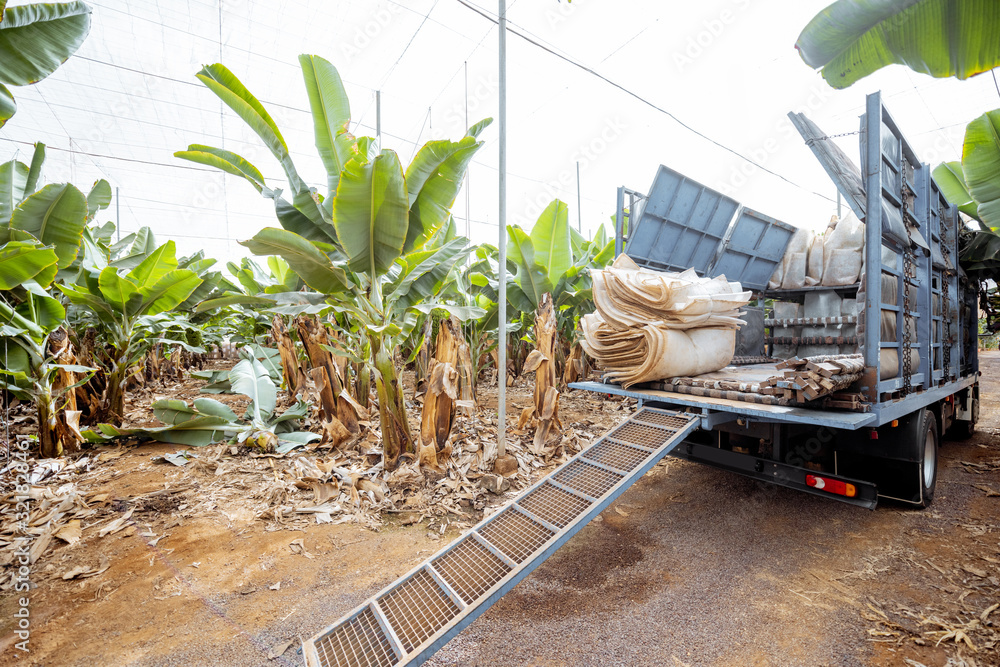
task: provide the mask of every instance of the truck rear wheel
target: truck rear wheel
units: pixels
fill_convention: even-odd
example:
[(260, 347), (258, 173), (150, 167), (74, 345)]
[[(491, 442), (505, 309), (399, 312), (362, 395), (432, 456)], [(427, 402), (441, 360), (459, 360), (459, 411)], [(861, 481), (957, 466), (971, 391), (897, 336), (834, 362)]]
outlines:
[(925, 508), (930, 505), (934, 497), (938, 467), (939, 434), (936, 418), (930, 410), (924, 409), (920, 413), (917, 431), (919, 451), (919, 495), (917, 500), (920, 507)]

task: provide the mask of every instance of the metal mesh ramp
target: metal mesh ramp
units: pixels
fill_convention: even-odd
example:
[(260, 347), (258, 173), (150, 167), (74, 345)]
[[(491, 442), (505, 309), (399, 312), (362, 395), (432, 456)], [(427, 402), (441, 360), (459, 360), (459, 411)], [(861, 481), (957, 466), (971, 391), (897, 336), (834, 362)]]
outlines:
[(644, 408), (519, 496), (512, 504), (475, 526), (471, 531), (344, 617), (304, 643), (303, 650), (308, 667), (374, 667), (421, 664), (547, 558), (699, 426), (699, 415)]

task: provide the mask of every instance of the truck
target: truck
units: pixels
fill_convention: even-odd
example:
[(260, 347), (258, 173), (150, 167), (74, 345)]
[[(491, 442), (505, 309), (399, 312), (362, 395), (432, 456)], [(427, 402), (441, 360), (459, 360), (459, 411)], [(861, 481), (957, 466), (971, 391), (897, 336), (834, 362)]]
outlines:
[[(693, 269), (703, 277), (725, 276), (755, 293), (722, 387), (754, 386), (798, 361), (774, 359), (775, 346), (789, 341), (775, 332), (799, 324), (832, 329), (805, 342), (847, 347), (860, 370), (848, 389), (818, 397), (788, 381), (782, 395), (714, 389), (680, 390), (681, 384), (661, 382), (627, 388), (596, 379), (572, 384), (573, 389), (638, 399), (636, 412), (430, 558), (302, 644), (309, 667), (420, 665), (498, 600), (668, 454), (788, 488), (872, 509), (882, 498), (923, 508), (933, 502), (942, 434), (970, 437), (978, 420), (978, 282), (963, 273), (958, 260), (961, 222), (956, 205), (948, 203), (884, 106), (880, 93), (869, 94), (859, 130), (860, 168), (805, 115), (788, 115), (864, 227), (863, 266), (858, 284), (774, 291), (767, 285), (796, 228), (750, 208), (663, 165), (647, 194), (620, 187), (616, 220), (616, 254), (623, 252), (642, 267), (668, 271)], [(803, 301), (822, 290), (857, 300), (855, 315), (794, 320), (773, 316), (774, 303)]]
[[(788, 115), (865, 228), (862, 280), (853, 286), (768, 289), (768, 279), (780, 260), (794, 227), (752, 210), (663, 166), (647, 195), (620, 187), (616, 220), (616, 254), (624, 252), (642, 267), (671, 271), (693, 267), (704, 276), (724, 275), (753, 291), (758, 303), (738, 337), (737, 353), (759, 358), (774, 349), (776, 324), (817, 324), (814, 317), (781, 322), (768, 307), (777, 300), (802, 302), (808, 294), (827, 291), (858, 300), (855, 317), (830, 317), (831, 329), (856, 324), (860, 334), (847, 340), (837, 330), (819, 338), (855, 344), (864, 361), (864, 372), (850, 401), (802, 402), (793, 408), (687, 395), (649, 388), (626, 389), (598, 382), (576, 383), (573, 388), (637, 398), (641, 405), (701, 412), (704, 427), (671, 454), (775, 484), (874, 509), (880, 497), (924, 508), (932, 502), (937, 478), (938, 450), (942, 437), (971, 437), (978, 417), (978, 282), (967, 276), (958, 263), (958, 235), (962, 225), (956, 206), (946, 201), (931, 175), (931, 166), (920, 162), (876, 92), (868, 96), (860, 127), (861, 169), (802, 113)], [(773, 364), (745, 363), (729, 370), (730, 378), (749, 382), (773, 370)], [(860, 330), (863, 322), (878, 323), (886, 316), (895, 320), (890, 341), (877, 324)], [(893, 364), (886, 364), (887, 353), (897, 355)]]

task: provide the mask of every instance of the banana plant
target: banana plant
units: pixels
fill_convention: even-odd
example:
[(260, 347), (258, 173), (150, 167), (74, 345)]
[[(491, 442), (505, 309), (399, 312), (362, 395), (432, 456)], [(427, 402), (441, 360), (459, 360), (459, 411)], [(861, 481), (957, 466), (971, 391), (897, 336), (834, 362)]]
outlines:
[(121, 420), (124, 410), (124, 388), (128, 373), (144, 357), (154, 340), (148, 335), (156, 322), (154, 316), (169, 312), (185, 301), (202, 282), (194, 270), (178, 268), (174, 241), (170, 241), (157, 248), (135, 267), (128, 271), (109, 265), (100, 270), (90, 269), (79, 283), (61, 284), (57, 287), (78, 310), (77, 315), (97, 321), (104, 335), (107, 357), (99, 360), (104, 366), (107, 382), (102, 408), (103, 418)]
[(326, 172), (324, 192), (311, 190), (297, 170), (278, 127), (259, 100), (221, 63), (203, 68), (196, 76), (254, 130), (284, 170), (291, 194), (291, 202), (266, 183), (259, 169), (234, 152), (195, 144), (175, 155), (246, 179), (259, 194), (274, 201), (276, 217), (282, 228), (266, 228), (244, 244), (256, 255), (279, 255), (313, 291), (325, 296), (334, 309), (348, 314), (364, 331), (368, 344), (360, 352), (375, 371), (386, 470), (395, 467), (401, 454), (414, 451), (397, 370), (393, 358), (397, 341), (414, 327), (418, 315), (441, 307), (465, 319), (481, 314), (480, 309), (446, 303), (438, 299), (454, 267), (469, 253), (466, 239), (454, 239), (433, 247), (451, 218), (451, 210), (470, 160), (483, 144), (477, 138), (492, 120), (477, 123), (460, 141), (430, 141), (419, 150), (405, 172), (395, 151), (379, 150), (375, 138), (355, 138), (348, 130), (351, 108), (339, 74), (331, 63), (315, 55), (302, 55), (300, 63), (312, 113), (316, 147)]
[(515, 273), (507, 286), (507, 302), (517, 312), (522, 313), (523, 328), (528, 331), (545, 294), (551, 294), (561, 339), (565, 348), (573, 340), (576, 323), (583, 314), (593, 311), (590, 269), (604, 267), (613, 257), (614, 247), (613, 240), (609, 241), (602, 225), (592, 241), (587, 241), (569, 226), (567, 205), (555, 199), (542, 213), (529, 234), (517, 226), (508, 226), (507, 258)]
[[(72, 441), (77, 442), (79, 412), (65, 411), (68, 393), (87, 381), (95, 369), (75, 364), (60, 363), (66, 351), (64, 334), (58, 342), (50, 341), (51, 334), (61, 328), (65, 313), (63, 305), (46, 290), (55, 275), (59, 260), (56, 250), (33, 239), (28, 241), (12, 241), (0, 246), (0, 346), (0, 386), (22, 400), (29, 400), (36, 406), (38, 420), (40, 455), (44, 458), (60, 456)], [(15, 290), (20, 293), (18, 306), (13, 304)]]
[(77, 364), (64, 362), (73, 358), (63, 331), (54, 339), (53, 334), (60, 330), (66, 316), (63, 304), (51, 295), (51, 286), (59, 274), (67, 272), (77, 260), (85, 228), (100, 208), (101, 181), (93, 190), (93, 206), (81, 191), (69, 184), (50, 184), (38, 190), (45, 153), (44, 145), (36, 144), (30, 166), (14, 160), (0, 164), (0, 347), (0, 371), (3, 387), (20, 397), (34, 402), (38, 410), (40, 454), (44, 457), (60, 456), (69, 445), (78, 440), (76, 425), (80, 413), (72, 409), (75, 403), (72, 391), (89, 378), (94, 369)]
[(979, 220), (994, 232), (1000, 229), (1000, 108), (986, 113), (970, 122), (966, 129), (961, 162), (942, 163), (935, 168), (933, 173), (935, 180), (948, 200), (958, 205), (961, 212)]
[(149, 439), (161, 442), (197, 447), (224, 441), (255, 447), (268, 452), (284, 453), (322, 438), (319, 434), (297, 430), (301, 421), (308, 415), (309, 407), (307, 403), (300, 401), (280, 414), (276, 411), (277, 389), (266, 368), (249, 349), (240, 351), (243, 359), (228, 372), (228, 378), (234, 392), (247, 396), (251, 400), (245, 415), (242, 419), (226, 405), (211, 398), (198, 398), (190, 405), (179, 399), (166, 399), (153, 402), (154, 415), (164, 426), (141, 428), (122, 428), (109, 424), (100, 424), (97, 429), (82, 432), (90, 442), (101, 442), (111, 439), (125, 437)]
[(82, 2), (51, 4), (35, 4), (7, 7), (7, 0), (0, 0), (0, 128), (16, 113), (17, 105), (8, 86), (24, 86), (36, 83), (52, 73), (81, 46), (90, 30), (90, 8)]

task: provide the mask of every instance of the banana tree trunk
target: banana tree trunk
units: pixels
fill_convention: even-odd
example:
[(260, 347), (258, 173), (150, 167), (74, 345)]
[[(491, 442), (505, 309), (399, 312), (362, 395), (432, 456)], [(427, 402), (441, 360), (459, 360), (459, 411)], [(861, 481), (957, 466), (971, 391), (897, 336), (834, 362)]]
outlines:
[[(360, 431), (357, 411), (349, 399), (345, 374), (333, 355), (327, 348), (331, 346), (329, 333), (324, 324), (316, 318), (300, 315), (296, 321), (299, 336), (313, 369), (323, 369), (323, 374), (312, 374), (322, 395), (327, 389), (334, 400), (334, 405), (324, 406), (324, 418), (328, 421), (336, 421), (342, 427), (354, 435)], [(334, 428), (340, 430), (335, 423)]]
[(586, 376), (586, 356), (580, 344), (576, 343), (572, 348), (564, 366), (563, 381), (564, 385), (568, 385)]
[(59, 437), (59, 433), (55, 402), (50, 392), (40, 394), (37, 400), (37, 406), (39, 433), (40, 458), (53, 458), (62, 456), (64, 452), (63, 445)]
[(282, 315), (275, 315), (272, 321), (271, 335), (280, 355), (286, 388), (293, 397), (301, 389), (304, 382), (304, 376), (299, 366), (294, 344), (283, 319)]
[(441, 320), (434, 355), (428, 360), (426, 384), (426, 390), (421, 418), (419, 457), (420, 463), (439, 470), (452, 453), (450, 438), (455, 416), (460, 387), (460, 377), (458, 368), (461, 328), (457, 319)]
[(393, 362), (391, 350), (387, 350), (382, 340), (371, 340), (374, 358), (376, 390), (379, 402), (380, 423), (383, 447), (384, 467), (389, 472), (397, 467), (401, 454), (413, 451), (413, 445), (408, 423), (402, 388), (396, 367)]
[(357, 364), (355, 370), (355, 392), (357, 401), (365, 409), (369, 408), (371, 385), (371, 370), (369, 364)]
[(535, 331), (536, 349), (532, 351), (525, 363), (524, 372), (536, 371), (536, 379), (533, 406), (527, 410), (532, 410), (536, 425), (533, 447), (536, 454), (540, 454), (553, 427), (560, 430), (561, 426), (558, 415), (559, 392), (557, 388), (556, 359), (558, 339), (557, 326), (551, 295), (547, 293), (543, 296), (536, 312)]
[(421, 336), (422, 340), (420, 349), (415, 360), (415, 365), (414, 370), (416, 391), (419, 393), (426, 389), (426, 385), (430, 374), (431, 366), (431, 343), (433, 327), (433, 317), (428, 314), (425, 318)]
[(128, 369), (126, 356), (122, 355), (108, 376), (102, 412), (102, 421), (108, 421), (118, 424), (122, 424), (124, 412), (124, 390)]

